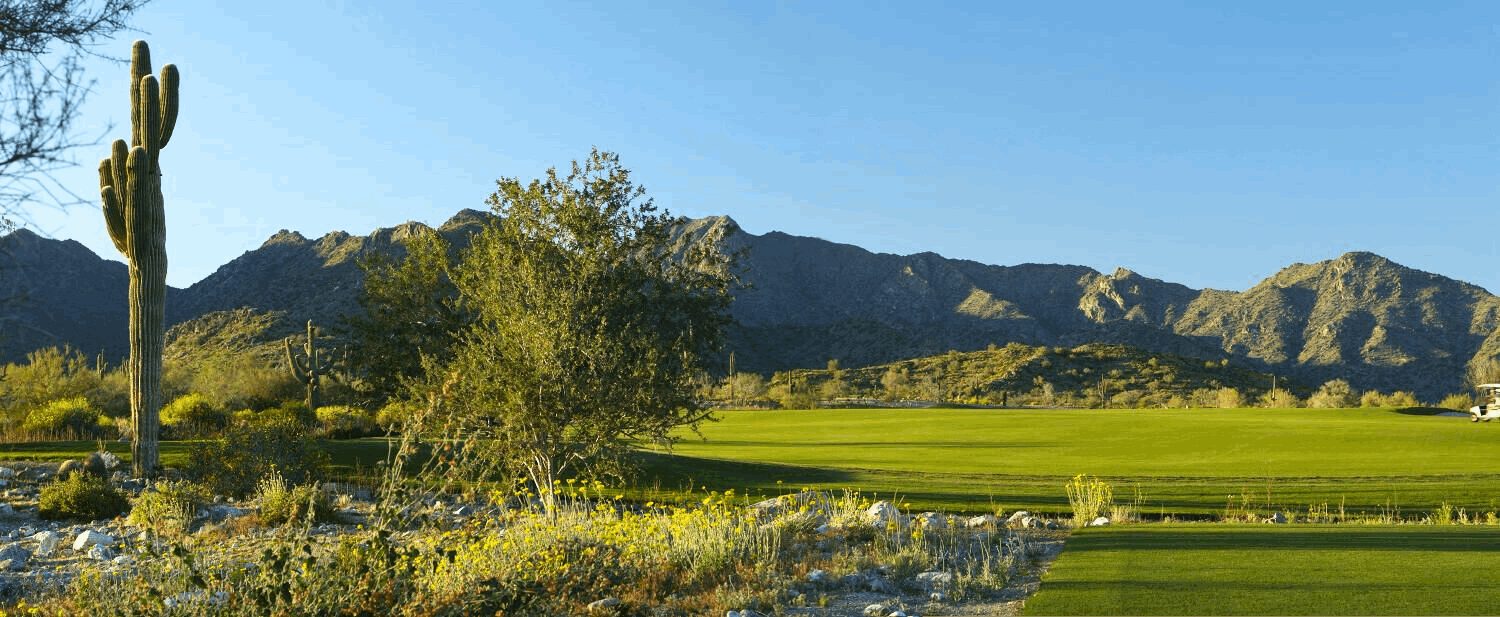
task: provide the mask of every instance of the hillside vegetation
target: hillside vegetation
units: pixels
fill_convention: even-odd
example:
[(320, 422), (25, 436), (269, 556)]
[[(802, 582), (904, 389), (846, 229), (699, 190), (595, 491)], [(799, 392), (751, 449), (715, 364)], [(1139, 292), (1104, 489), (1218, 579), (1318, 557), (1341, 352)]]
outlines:
[[(843, 368), (834, 360), (823, 369), (777, 372), (768, 379), (743, 372), (706, 390), (709, 396), (731, 406), (782, 406), (794, 408), (883, 404), (908, 406), (946, 404), (1005, 406), (1045, 406), (1099, 408), (1155, 408), (1271, 406), (1279, 407), (1416, 406), (1420, 403), (1411, 392), (1357, 392), (1345, 381), (1310, 384), (1246, 367), (1230, 359), (1205, 360), (1149, 351), (1120, 344), (1087, 344), (1069, 348), (1013, 344), (976, 351), (948, 353), (859, 368)], [(1466, 409), (1471, 400), (1465, 394), (1443, 400), (1451, 409)]]

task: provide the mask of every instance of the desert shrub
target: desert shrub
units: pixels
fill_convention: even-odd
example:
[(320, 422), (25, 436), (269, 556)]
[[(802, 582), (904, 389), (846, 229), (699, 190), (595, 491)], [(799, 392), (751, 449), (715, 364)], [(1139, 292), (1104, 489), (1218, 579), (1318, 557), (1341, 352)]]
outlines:
[(1346, 408), (1353, 407), (1358, 402), (1349, 383), (1342, 379), (1335, 379), (1324, 383), (1317, 392), (1310, 396), (1307, 403), (1309, 408)]
[(1414, 393), (1409, 391), (1399, 391), (1386, 396), (1384, 402), (1384, 406), (1399, 407), (1418, 407), (1422, 405), (1415, 397)]
[(1237, 389), (1230, 387), (1225, 387), (1215, 391), (1215, 405), (1219, 408), (1237, 408), (1244, 407), (1244, 399), (1241, 393)]
[(1066, 490), (1071, 508), (1074, 514), (1074, 525), (1079, 526), (1085, 525), (1097, 517), (1109, 514), (1114, 504), (1112, 486), (1098, 478), (1080, 474), (1072, 479), (1066, 486)]
[(1441, 401), (1438, 406), (1442, 408), (1459, 411), (1468, 411), (1474, 404), (1472, 397), (1467, 394), (1450, 394)]
[(196, 392), (181, 396), (163, 407), (160, 412), (161, 426), (169, 430), (170, 435), (175, 438), (188, 438), (216, 434), (229, 424), (229, 415), (212, 402), (207, 396)]
[(346, 439), (384, 434), (370, 413), (355, 407), (331, 405), (319, 407), (316, 412), (319, 426), (318, 431), (322, 437), (333, 439)]
[(206, 488), (193, 482), (177, 480), (157, 483), (133, 499), (128, 523), (162, 532), (178, 534), (187, 532), (199, 509), (210, 500), (211, 496)]
[(318, 416), (303, 401), (290, 401), (276, 407), (265, 409), (258, 412), (255, 422), (260, 423), (281, 423), (285, 422), (299, 424), (306, 428), (313, 428), (318, 422)]
[(38, 513), (41, 518), (55, 520), (61, 519), (83, 521), (92, 521), (112, 518), (125, 512), (130, 506), (128, 498), (103, 479), (86, 474), (74, 474), (67, 479), (44, 486), (40, 492)]
[(247, 408), (259, 410), (275, 407), (279, 402), (297, 397), (301, 392), (301, 385), (285, 371), (269, 367), (264, 360), (250, 354), (223, 354), (211, 360), (198, 363), (190, 379), (191, 386), (194, 391), (203, 393), (218, 406), (224, 408)]
[(22, 427), (26, 431), (39, 433), (68, 434), (83, 438), (95, 436), (99, 433), (98, 418), (100, 414), (92, 408), (86, 398), (80, 396), (70, 398), (55, 400), (37, 408), (28, 413)]
[(384, 432), (400, 431), (408, 420), (415, 414), (419, 407), (416, 403), (394, 399), (376, 412), (375, 421)]
[(257, 488), (260, 521), (265, 525), (274, 526), (305, 521), (310, 516), (316, 522), (329, 522), (335, 520), (335, 513), (326, 495), (310, 484), (290, 485), (277, 469), (273, 469), (262, 477)]
[(307, 426), (290, 414), (270, 410), (254, 414), (253, 420), (237, 424), (221, 438), (196, 444), (190, 449), (184, 472), (216, 493), (242, 497), (254, 491), (262, 478), (274, 468), (293, 484), (312, 482), (321, 477), (328, 463), (328, 457), (311, 438)]
[(1365, 408), (1382, 406), (1385, 398), (1379, 391), (1371, 390), (1363, 393), (1360, 398), (1360, 406)]

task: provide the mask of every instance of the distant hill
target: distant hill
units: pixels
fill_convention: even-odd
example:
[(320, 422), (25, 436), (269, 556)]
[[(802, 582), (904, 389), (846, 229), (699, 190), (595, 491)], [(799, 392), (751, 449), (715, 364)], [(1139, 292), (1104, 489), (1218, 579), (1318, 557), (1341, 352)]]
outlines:
[[(1123, 268), (1107, 274), (1077, 265), (989, 265), (927, 253), (903, 256), (868, 252), (860, 247), (782, 233), (749, 234), (723, 216), (686, 221), (676, 232), (679, 245), (699, 242), (715, 227), (729, 230), (720, 250), (745, 252), (743, 279), (751, 286), (737, 292), (730, 343), (740, 370), (766, 373), (797, 368), (821, 368), (832, 358), (851, 368), (1012, 343), (1070, 348), (1090, 343), (1125, 345), (1151, 352), (1215, 362), (1230, 358), (1245, 369), (1291, 377), (1310, 386), (1340, 376), (1360, 389), (1411, 390), (1427, 400), (1463, 390), (1468, 365), (1500, 356), (1500, 299), (1477, 286), (1404, 267), (1371, 253), (1353, 253), (1315, 264), (1294, 264), (1244, 292), (1201, 290), (1142, 276)], [(263, 333), (267, 340), (294, 332), (309, 318), (328, 325), (359, 309), (355, 301), (362, 286), (357, 259), (376, 252), (399, 257), (420, 223), (408, 223), (357, 237), (339, 231), (315, 240), (282, 231), (187, 289), (169, 291), (169, 324), (243, 307), (277, 315)], [(88, 353), (124, 354), (125, 267), (99, 258), (75, 242), (49, 240), (21, 231), (0, 239), (0, 304), (0, 349), (0, 362), (17, 360), (36, 347), (68, 342)], [(466, 209), (438, 228), (451, 241), (461, 246), (489, 214)]]

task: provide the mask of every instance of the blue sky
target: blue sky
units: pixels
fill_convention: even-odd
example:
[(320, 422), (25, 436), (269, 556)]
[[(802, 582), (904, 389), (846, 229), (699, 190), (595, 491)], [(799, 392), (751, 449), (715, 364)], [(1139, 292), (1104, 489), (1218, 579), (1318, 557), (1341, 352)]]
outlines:
[[(586, 156), (592, 146), (615, 152), (662, 207), (686, 216), (730, 215), (752, 234), (777, 230), (901, 254), (927, 251), (991, 264), (1064, 263), (1111, 271), (1118, 266), (1187, 286), (1242, 290), (1294, 262), (1312, 263), (1360, 249), (1500, 292), (1500, 2), (1256, 2), (1223, 9), (1204, 2), (808, 2), (387, 2), (155, 0), (136, 19), (157, 64), (176, 62), (181, 72), (181, 110), (176, 133), (161, 158), (167, 207), (170, 285), (188, 286), (285, 227), (313, 238), (337, 229), (359, 234), (412, 219), (437, 225), (462, 208), (481, 208), (499, 177), (532, 178)], [(82, 132), (125, 136), (128, 128), (127, 67), (95, 62), (96, 93), (84, 111)], [(93, 207), (32, 211), (35, 227), (54, 237), (76, 239), (106, 258), (119, 260)], [(94, 198), (102, 146), (78, 153), (82, 167), (60, 177), (79, 194)], [(128, 56), (129, 34), (101, 51)]]

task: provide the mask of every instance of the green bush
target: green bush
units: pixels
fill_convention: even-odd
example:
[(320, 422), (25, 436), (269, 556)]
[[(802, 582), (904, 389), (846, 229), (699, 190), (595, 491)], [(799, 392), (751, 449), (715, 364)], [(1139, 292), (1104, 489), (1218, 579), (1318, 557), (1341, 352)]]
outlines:
[(289, 481), (295, 484), (312, 482), (322, 477), (328, 463), (328, 456), (311, 437), (305, 424), (285, 413), (269, 410), (254, 415), (252, 420), (234, 425), (222, 438), (195, 444), (190, 450), (184, 470), (188, 476), (202, 483), (215, 493), (243, 497), (254, 491), (263, 477), (275, 468)]
[(336, 518), (335, 513), (326, 495), (310, 484), (291, 486), (277, 470), (273, 469), (260, 480), (258, 488), (259, 514), (261, 523), (270, 526), (277, 526), (304, 521), (311, 515), (314, 522), (333, 522)]
[(1458, 411), (1467, 411), (1474, 405), (1473, 398), (1467, 394), (1450, 394), (1441, 401), (1438, 406), (1442, 408)]
[(257, 413), (257, 417), (254, 421), (258, 423), (294, 423), (310, 429), (318, 424), (318, 417), (304, 402), (298, 401), (284, 403), (279, 407), (265, 409)]
[(27, 416), (22, 427), (25, 431), (47, 433), (72, 433), (73, 436), (83, 438), (95, 436), (99, 431), (97, 421), (100, 414), (91, 407), (87, 399), (83, 397), (73, 397), (56, 400), (34, 409)]
[(160, 424), (173, 438), (189, 438), (217, 434), (228, 425), (229, 415), (217, 406), (205, 395), (194, 392), (182, 396), (163, 407), (160, 412)]
[(378, 435), (384, 434), (371, 415), (362, 409), (345, 406), (322, 406), (317, 409), (316, 414), (319, 424), (319, 432), (322, 437), (333, 439), (346, 439)]
[(39, 500), (39, 515), (42, 519), (89, 521), (113, 518), (125, 512), (130, 506), (128, 498), (105, 480), (85, 474), (74, 474), (66, 480), (53, 483), (42, 488)]
[(384, 432), (400, 431), (409, 418), (413, 417), (419, 409), (417, 404), (407, 401), (393, 400), (376, 412), (375, 421)]
[(209, 491), (201, 485), (185, 480), (158, 482), (133, 500), (128, 522), (137, 526), (150, 528), (159, 532), (186, 533), (193, 522), (199, 509), (211, 499)]

